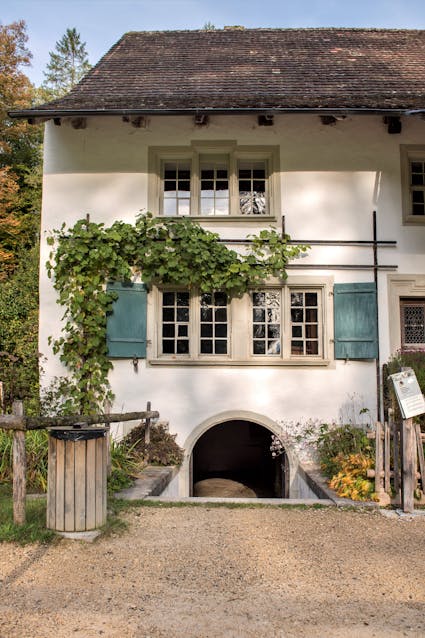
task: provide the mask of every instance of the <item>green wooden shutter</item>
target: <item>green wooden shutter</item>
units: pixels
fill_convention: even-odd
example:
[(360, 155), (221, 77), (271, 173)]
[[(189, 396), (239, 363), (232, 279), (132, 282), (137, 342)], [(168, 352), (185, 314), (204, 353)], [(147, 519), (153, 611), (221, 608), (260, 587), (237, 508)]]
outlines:
[(334, 284), (334, 325), (335, 359), (373, 359), (378, 357), (377, 303), (376, 296), (376, 285), (372, 282), (366, 283)]
[(107, 338), (108, 356), (112, 358), (131, 358), (135, 357), (146, 358), (146, 335), (147, 293), (145, 284), (138, 284), (130, 283), (109, 283), (106, 289), (118, 293), (118, 298), (114, 301), (112, 311), (107, 318)]

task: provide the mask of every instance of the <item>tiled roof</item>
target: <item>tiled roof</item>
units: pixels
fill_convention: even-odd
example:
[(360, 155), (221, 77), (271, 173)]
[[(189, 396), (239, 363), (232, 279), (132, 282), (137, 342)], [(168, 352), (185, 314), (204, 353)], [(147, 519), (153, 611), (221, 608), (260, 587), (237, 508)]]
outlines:
[(40, 110), (73, 111), (171, 111), (267, 109), (421, 109), (425, 107), (425, 30), (321, 29), (229, 29), (206, 31), (131, 32), (124, 35), (76, 87), (65, 97), (36, 109)]

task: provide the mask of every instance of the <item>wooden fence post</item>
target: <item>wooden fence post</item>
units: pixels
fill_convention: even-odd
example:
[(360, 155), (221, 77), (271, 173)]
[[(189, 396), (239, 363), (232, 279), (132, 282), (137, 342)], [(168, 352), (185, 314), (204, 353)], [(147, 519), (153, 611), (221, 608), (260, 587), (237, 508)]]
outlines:
[[(150, 424), (151, 420), (148, 416), (145, 421), (145, 446), (149, 445), (150, 441)], [(149, 400), (147, 403), (147, 412), (151, 412), (151, 403)]]
[(414, 513), (414, 493), (416, 482), (416, 436), (412, 418), (403, 419), (402, 428), (402, 477), (401, 496), (402, 508), (405, 513)]
[[(15, 525), (24, 525), (26, 518), (26, 457), (25, 432), (23, 428), (22, 430), (14, 430), (13, 437), (13, 517)], [(12, 408), (14, 416), (23, 417), (24, 414), (22, 401), (14, 401)]]

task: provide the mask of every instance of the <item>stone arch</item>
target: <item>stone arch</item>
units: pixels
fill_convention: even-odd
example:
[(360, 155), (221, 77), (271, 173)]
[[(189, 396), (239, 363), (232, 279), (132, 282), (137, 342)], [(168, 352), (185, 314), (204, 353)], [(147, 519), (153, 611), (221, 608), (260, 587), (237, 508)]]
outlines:
[(208, 418), (203, 421), (191, 431), (186, 439), (183, 447), (185, 451), (184, 458), (179, 474), (179, 496), (184, 497), (190, 495), (191, 473), (191, 469), (190, 465), (193, 451), (198, 440), (211, 428), (229, 421), (241, 420), (254, 423), (267, 429), (273, 434), (277, 435), (283, 443), (289, 464), (290, 484), (297, 471), (298, 464), (298, 460), (290, 440), (283, 432), (279, 424), (263, 414), (244, 410), (230, 410), (219, 413)]

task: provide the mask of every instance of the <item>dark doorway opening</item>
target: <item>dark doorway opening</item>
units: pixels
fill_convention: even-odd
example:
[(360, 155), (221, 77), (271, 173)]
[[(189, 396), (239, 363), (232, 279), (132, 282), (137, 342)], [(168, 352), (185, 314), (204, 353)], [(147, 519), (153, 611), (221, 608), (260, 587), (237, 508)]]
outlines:
[[(271, 453), (270, 448), (273, 434), (266, 428), (258, 424), (244, 420), (231, 420), (215, 426), (203, 434), (194, 446), (192, 458), (192, 491), (196, 496), (198, 483), (210, 479), (223, 479), (241, 484), (254, 492), (253, 496), (265, 498), (284, 498), (288, 496), (288, 466), (286, 453), (274, 458)], [(208, 492), (207, 496), (223, 496), (219, 493), (214, 494)], [(213, 486), (220, 481), (212, 481), (208, 482)]]

